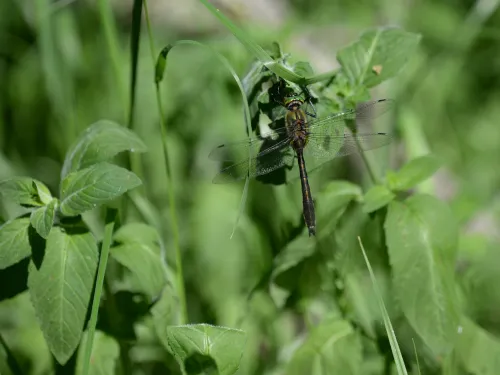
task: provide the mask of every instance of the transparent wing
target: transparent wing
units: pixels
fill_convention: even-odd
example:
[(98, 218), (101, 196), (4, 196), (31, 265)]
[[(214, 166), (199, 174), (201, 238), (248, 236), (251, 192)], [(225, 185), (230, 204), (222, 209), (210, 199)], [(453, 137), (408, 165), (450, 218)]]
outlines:
[(373, 101), (359, 104), (356, 108), (326, 116), (316, 120), (309, 121), (308, 131), (311, 133), (321, 133), (324, 126), (330, 128), (330, 134), (334, 135), (332, 131), (338, 136), (342, 135), (345, 127), (344, 122), (347, 120), (356, 120), (357, 126), (365, 124), (387, 112), (394, 107), (394, 101), (390, 99), (381, 99)]
[(209, 158), (213, 160), (221, 161), (242, 160), (249, 157), (250, 153), (255, 157), (269, 153), (278, 148), (282, 147), (282, 142), (287, 142), (287, 132), (285, 127), (273, 129), (271, 133), (256, 137), (248, 138), (244, 140), (231, 143), (222, 144), (213, 149), (209, 155)]
[(279, 168), (293, 163), (294, 155), (293, 150), (286, 141), (281, 143), (275, 147), (270, 151), (253, 158), (244, 160), (222, 169), (214, 178), (212, 182), (218, 184), (222, 184), (236, 182), (244, 179), (248, 176), (252, 178), (269, 173)]

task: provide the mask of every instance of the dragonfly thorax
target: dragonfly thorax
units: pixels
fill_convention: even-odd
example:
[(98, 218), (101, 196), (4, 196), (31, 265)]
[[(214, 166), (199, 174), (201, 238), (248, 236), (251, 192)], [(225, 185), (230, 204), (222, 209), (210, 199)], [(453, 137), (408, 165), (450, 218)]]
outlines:
[(308, 127), (306, 115), (301, 109), (298, 108), (293, 110), (289, 110), (286, 116), (286, 123), (288, 136), (290, 140), (291, 145), (295, 150), (302, 149), (306, 146), (307, 142), (308, 134)]

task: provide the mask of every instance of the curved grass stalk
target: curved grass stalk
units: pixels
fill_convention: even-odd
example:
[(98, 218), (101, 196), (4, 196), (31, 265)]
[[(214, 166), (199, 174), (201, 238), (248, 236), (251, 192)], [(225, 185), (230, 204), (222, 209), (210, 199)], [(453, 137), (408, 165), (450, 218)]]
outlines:
[[(168, 148), (166, 143), (167, 137), (167, 131), (162, 105), (160, 83), (163, 79), (164, 73), (167, 63), (167, 56), (171, 49), (179, 45), (192, 45), (206, 48), (228, 69), (235, 80), (241, 92), (243, 100), (244, 118), (248, 131), (251, 132), (250, 113), (247, 100), (243, 86), (238, 76), (226, 58), (208, 46), (198, 42), (190, 40), (184, 40), (178, 41), (163, 48), (156, 60), (156, 58), (147, 5), (147, 1), (145, 0), (144, 5), (147, 26), (152, 57), (156, 61), (155, 68), (155, 79), (157, 103), (160, 116), (160, 129), (162, 136), (163, 151), (167, 172), (169, 199), (172, 228), (174, 235), (174, 243), (176, 254), (177, 284), (181, 309), (182, 324), (186, 323), (188, 320), (182, 266), (182, 259), (180, 250), (173, 185), (171, 175), (170, 163), (168, 153)], [(231, 236), (232, 239), (237, 226), (246, 200), (249, 180), (247, 177), (242, 198), (239, 213), (236, 219)]]

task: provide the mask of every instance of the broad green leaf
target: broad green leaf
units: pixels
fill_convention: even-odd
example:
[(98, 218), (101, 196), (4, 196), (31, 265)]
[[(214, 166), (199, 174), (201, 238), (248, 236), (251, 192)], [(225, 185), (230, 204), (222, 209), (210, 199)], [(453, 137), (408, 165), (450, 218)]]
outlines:
[(500, 340), (476, 324), (466, 317), (462, 317), (456, 350), (457, 355), (464, 367), (470, 374), (477, 375), (495, 375), (500, 374)]
[(412, 160), (401, 168), (398, 172), (394, 173), (395, 172), (388, 173), (387, 178), (388, 185), (391, 190), (400, 191), (409, 189), (422, 182), (431, 176), (440, 168), (442, 164), (438, 159), (431, 155), (426, 155)]
[(29, 235), (30, 219), (26, 217), (21, 218), (17, 218), (9, 221), (0, 226), (0, 270), (8, 267), (31, 255), (31, 247), (29, 241)]
[(47, 187), (42, 183), (29, 177), (14, 177), (0, 182), (0, 194), (5, 199), (11, 202), (26, 206), (37, 207), (42, 206), (46, 203), (47, 195), (50, 197), (50, 193)]
[(73, 233), (65, 232), (61, 227), (53, 227), (48, 237), (44, 254), (34, 254), (30, 263), (28, 279), (28, 286), (32, 302), (41, 328), (49, 348), (59, 363), (64, 364), (71, 356), (79, 344), (91, 295), (98, 259), (98, 249), (93, 235), (89, 232), (81, 229)]
[(324, 375), (331, 374), (360, 374), (360, 366), (362, 362), (362, 347), (360, 338), (347, 321), (334, 319), (330, 319), (321, 323), (313, 329), (306, 340), (297, 350), (288, 364), (286, 373), (289, 375), (320, 374)]
[(158, 231), (153, 227), (143, 223), (138, 222), (134, 223), (130, 223), (123, 226), (115, 232), (113, 237), (114, 241), (124, 244), (130, 244), (139, 243), (149, 245), (153, 245), (158, 246), (160, 242)]
[(55, 211), (58, 203), (58, 199), (53, 199), (50, 203), (45, 206), (41, 207), (37, 209), (31, 213), (30, 220), (31, 224), (40, 236), (46, 239), (49, 234), (54, 222)]
[(75, 216), (93, 208), (99, 205), (104, 204), (122, 195), (127, 191), (140, 185), (141, 181), (135, 174), (125, 169), (109, 163), (103, 162), (82, 170), (72, 173), (64, 178), (62, 185), (60, 210), (63, 215), (70, 216)]
[(370, 213), (375, 211), (385, 206), (395, 198), (395, 195), (386, 187), (382, 185), (376, 185), (371, 188), (367, 192), (364, 197), (363, 208), (364, 213)]
[(337, 54), (337, 58), (352, 86), (356, 88), (363, 86), (369, 88), (373, 87), (390, 78), (394, 77), (405, 65), (415, 51), (420, 39), (420, 35), (409, 32), (396, 28), (382, 28), (368, 31), (361, 35), (360, 39), (348, 46), (340, 50)]
[(390, 203), (385, 224), (386, 239), (392, 268), (394, 289), (401, 305), (402, 310), (410, 323), (415, 330), (436, 355), (445, 354), (452, 348), (458, 325), (458, 306), (453, 275), (456, 259), (458, 230), (452, 213), (445, 204), (434, 197), (422, 194), (411, 197), (403, 203), (395, 201)]
[[(120, 352), (119, 345), (115, 338), (100, 331), (96, 331), (95, 334), (92, 349), (91, 360), (89, 366), (89, 374), (96, 375), (112, 375), (116, 373), (116, 367)], [(83, 365), (82, 361), (84, 357), (85, 344), (88, 337), (88, 332), (86, 331), (82, 337), (81, 343), (78, 350), (76, 375), (83, 375)]]
[(329, 234), (336, 225), (338, 220), (345, 210), (348, 204), (353, 200), (359, 200), (362, 196), (362, 190), (358, 185), (345, 181), (333, 181), (326, 186), (317, 196), (315, 201), (318, 238), (325, 234)]
[(122, 151), (143, 152), (147, 151), (147, 147), (137, 135), (123, 126), (108, 120), (100, 120), (89, 127), (76, 141), (70, 148), (67, 153), (62, 170), (61, 177), (63, 179), (69, 174), (110, 159)]
[(235, 373), (238, 369), (246, 341), (246, 335), (244, 331), (223, 327), (213, 326), (206, 324), (197, 324), (195, 325), (174, 326), (168, 327), (167, 336), (169, 348), (183, 370), (188, 374), (197, 374), (204, 373), (211, 374), (230, 375)]
[(111, 249), (111, 256), (119, 263), (132, 272), (135, 281), (133, 284), (137, 286), (141, 292), (146, 293), (152, 299), (156, 298), (160, 293), (167, 281), (166, 276), (166, 270), (164, 266), (158, 250), (154, 250), (154, 245), (135, 243), (133, 244), (119, 245)]

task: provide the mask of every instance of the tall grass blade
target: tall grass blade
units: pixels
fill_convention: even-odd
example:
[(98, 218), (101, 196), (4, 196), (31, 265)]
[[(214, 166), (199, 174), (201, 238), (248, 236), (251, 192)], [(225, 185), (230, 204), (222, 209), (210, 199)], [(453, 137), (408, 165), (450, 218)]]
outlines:
[(400, 375), (408, 375), (402, 355), (399, 347), (397, 341), (390, 319), (383, 300), (381, 292), (377, 284), (376, 279), (367, 256), (360, 237), (358, 235), (358, 240), (366, 263), (374, 289), (382, 314), (384, 323), (389, 340), (389, 341), (396, 366), (397, 372)]

